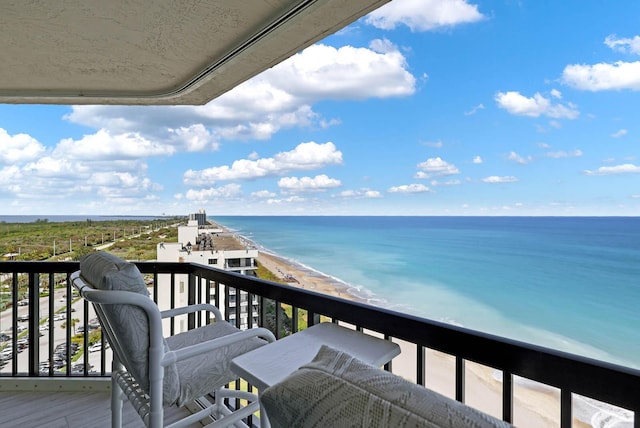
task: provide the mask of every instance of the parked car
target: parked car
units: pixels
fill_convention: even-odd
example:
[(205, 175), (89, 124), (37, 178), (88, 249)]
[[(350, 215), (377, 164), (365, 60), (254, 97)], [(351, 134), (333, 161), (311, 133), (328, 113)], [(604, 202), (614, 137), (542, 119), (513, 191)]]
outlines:
[[(84, 363), (79, 363), (72, 366), (72, 373), (80, 373), (84, 372), (85, 367)], [(89, 363), (88, 370), (91, 370), (94, 366), (90, 364)]]

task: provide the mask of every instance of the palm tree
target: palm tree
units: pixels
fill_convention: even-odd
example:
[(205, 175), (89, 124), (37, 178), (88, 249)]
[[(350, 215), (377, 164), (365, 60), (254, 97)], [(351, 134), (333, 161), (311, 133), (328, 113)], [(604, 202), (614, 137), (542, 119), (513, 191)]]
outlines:
[[(76, 335), (75, 328), (76, 324), (80, 322), (81, 321), (77, 318), (73, 318), (72, 320), (71, 318), (71, 325), (73, 330), (73, 334), (74, 336)], [(61, 327), (62, 329), (66, 329), (67, 325), (64, 321), (61, 325)]]

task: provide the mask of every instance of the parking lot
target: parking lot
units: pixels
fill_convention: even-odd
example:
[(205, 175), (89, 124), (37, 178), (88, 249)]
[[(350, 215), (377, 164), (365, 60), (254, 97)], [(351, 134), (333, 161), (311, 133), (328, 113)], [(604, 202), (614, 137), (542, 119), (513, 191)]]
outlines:
[[(64, 290), (56, 290), (53, 296), (54, 306), (53, 325), (51, 326), (47, 316), (40, 316), (38, 343), (38, 357), (40, 370), (48, 372), (52, 363), (54, 372), (66, 373), (67, 351), (67, 313), (66, 308), (67, 298)], [(23, 300), (18, 303), (17, 310), (18, 324), (16, 328), (19, 337), (16, 346), (18, 372), (28, 372), (28, 364), (30, 351), (26, 334), (29, 322), (28, 308), (28, 301)], [(0, 335), (0, 372), (10, 373), (12, 369), (13, 348), (12, 337), (12, 310), (8, 309), (0, 314), (0, 324), (2, 328)], [(84, 319), (84, 305), (83, 300), (77, 297), (72, 297), (71, 316), (71, 335), (84, 333), (84, 326), (80, 325)], [(84, 373), (84, 358), (76, 358), (84, 352), (80, 346), (72, 342), (69, 346), (72, 362), (71, 369), (73, 373)], [(101, 344), (97, 343), (88, 348), (89, 362), (89, 371), (101, 371)], [(89, 306), (89, 317), (88, 330), (98, 329), (99, 325), (92, 307)], [(49, 297), (40, 298), (40, 308), (49, 308)], [(105, 362), (111, 360), (110, 350), (107, 346)], [(50, 346), (53, 342), (53, 352), (50, 359)]]

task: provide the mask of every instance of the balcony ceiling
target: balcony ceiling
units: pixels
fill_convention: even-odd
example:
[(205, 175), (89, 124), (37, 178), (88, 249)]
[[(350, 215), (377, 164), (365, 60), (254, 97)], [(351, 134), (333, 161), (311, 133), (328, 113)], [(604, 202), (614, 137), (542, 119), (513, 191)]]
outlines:
[(250, 0), (202, 0), (182, 1), (148, 0), (112, 1), (98, 0), (23, 0), (3, 4), (0, 16), (0, 103), (79, 104), (204, 104), (264, 70), (277, 64), (309, 45), (335, 32), (383, 4), (389, 0)]

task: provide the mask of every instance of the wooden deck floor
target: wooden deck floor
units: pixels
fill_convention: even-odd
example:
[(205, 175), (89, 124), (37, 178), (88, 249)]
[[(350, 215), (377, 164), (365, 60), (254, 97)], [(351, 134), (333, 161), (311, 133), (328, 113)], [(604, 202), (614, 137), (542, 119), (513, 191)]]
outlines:
[[(11, 392), (0, 392), (0, 426), (4, 428), (34, 428), (38, 427), (57, 428), (110, 428), (110, 396), (108, 392), (35, 392), (13, 391)], [(131, 405), (125, 401), (123, 408), (123, 428), (145, 428), (143, 423)], [(170, 409), (165, 415), (165, 423), (170, 423), (186, 415), (186, 410), (178, 409)]]

